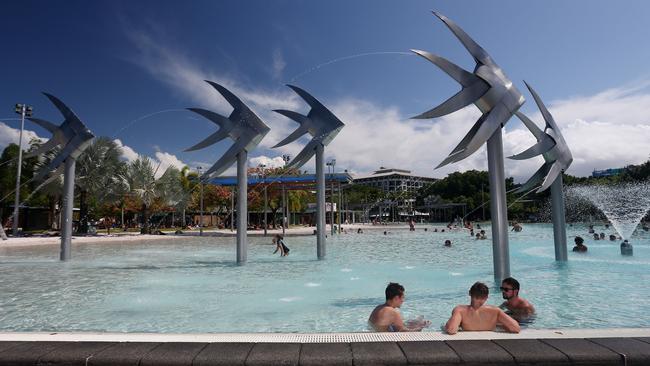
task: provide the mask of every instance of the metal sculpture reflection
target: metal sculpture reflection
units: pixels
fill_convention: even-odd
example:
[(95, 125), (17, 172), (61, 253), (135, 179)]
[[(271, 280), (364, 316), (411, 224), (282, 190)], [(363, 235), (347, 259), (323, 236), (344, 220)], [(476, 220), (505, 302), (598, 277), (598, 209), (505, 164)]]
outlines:
[(304, 165), (312, 156), (316, 155), (317, 197), (317, 255), (320, 260), (325, 257), (325, 186), (324, 163), (324, 147), (331, 142), (345, 125), (328, 109), (314, 97), (301, 88), (291, 85), (287, 85), (312, 107), (306, 116), (296, 112), (287, 110), (274, 110), (277, 112), (301, 124), (294, 132), (274, 146), (274, 149), (292, 142), (307, 133), (314, 137), (288, 165), (292, 168), (298, 168)]
[(32, 152), (28, 153), (26, 157), (36, 156), (52, 150), (58, 147), (59, 150), (51, 162), (36, 175), (34, 179), (40, 179), (51, 173), (53, 178), (61, 173), (61, 165), (65, 162), (63, 196), (63, 215), (60, 260), (69, 260), (71, 256), (72, 217), (74, 194), (74, 188), (76, 159), (90, 144), (94, 136), (91, 132), (70, 108), (52, 94), (43, 93), (56, 107), (64, 117), (64, 121), (58, 126), (48, 121), (37, 118), (29, 118), (29, 120), (36, 123), (53, 134), (52, 138)]
[(554, 232), (556, 261), (567, 261), (567, 250), (565, 220), (565, 206), (562, 185), (562, 174), (570, 165), (573, 159), (570, 151), (554, 119), (539, 96), (531, 86), (525, 83), (533, 97), (545, 121), (545, 128), (543, 132), (536, 124), (520, 111), (515, 114), (521, 120), (535, 137), (538, 143), (523, 152), (510, 157), (515, 160), (522, 160), (542, 155), (545, 162), (516, 192), (526, 192), (539, 186), (537, 193), (541, 192), (551, 187), (552, 217)]
[(199, 108), (187, 108), (204, 117), (218, 125), (220, 129), (216, 132), (197, 144), (184, 151), (192, 151), (201, 149), (214, 144), (229, 136), (235, 142), (214, 165), (199, 178), (203, 180), (217, 176), (225, 171), (236, 161), (237, 165), (238, 194), (237, 199), (237, 263), (244, 263), (247, 259), (247, 238), (246, 234), (247, 226), (247, 158), (248, 152), (253, 150), (270, 130), (268, 126), (249, 108), (236, 96), (224, 87), (214, 82), (206, 80), (206, 82), (215, 88), (229, 103), (234, 108), (228, 118), (211, 111)]
[(509, 261), (507, 229), (507, 211), (505, 189), (505, 180), (503, 164), (503, 151), (501, 139), (501, 129), (524, 102), (524, 98), (498, 65), (493, 60), (488, 53), (452, 21), (440, 13), (432, 13), (442, 20), (468, 51), (476, 61), (476, 66), (472, 74), (444, 58), (425, 51), (411, 50), (433, 63), (459, 83), (462, 87), (461, 91), (436, 107), (415, 117), (419, 119), (436, 118), (459, 110), (472, 103), (483, 113), (463, 139), (436, 168), (460, 161), (471, 155), (487, 141), (488, 153), (488, 166), (490, 181), (493, 248), (495, 280), (499, 284), (502, 279), (509, 276)]

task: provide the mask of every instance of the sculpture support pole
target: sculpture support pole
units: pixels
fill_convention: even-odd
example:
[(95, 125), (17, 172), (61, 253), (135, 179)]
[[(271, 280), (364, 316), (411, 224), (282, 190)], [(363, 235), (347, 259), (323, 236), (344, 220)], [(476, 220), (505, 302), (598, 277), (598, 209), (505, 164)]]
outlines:
[(508, 226), (504, 168), (504, 164), (501, 129), (499, 127), (487, 141), (488, 164), (490, 191), (490, 202), (492, 229), (493, 251), (493, 260), (495, 284), (499, 285), (504, 278), (510, 277), (509, 249), (508, 236)]
[(61, 242), (60, 261), (66, 261), (71, 259), (71, 244), (72, 228), (73, 214), (74, 192), (74, 184), (75, 176), (76, 160), (69, 156), (65, 161), (63, 196), (63, 218), (61, 234)]
[(316, 158), (316, 168), (317, 190), (317, 206), (316, 210), (317, 230), (317, 255), (318, 259), (323, 259), (326, 253), (325, 248), (325, 232), (326, 228), (325, 223), (325, 185), (324, 162), (324, 146), (321, 144), (317, 144), (315, 156)]
[(567, 246), (566, 233), (565, 210), (565, 205), (563, 191), (563, 179), (561, 173), (552, 184), (551, 187), (552, 213), (553, 229), (554, 233), (555, 255), (556, 261), (567, 261)]
[(3, 240), (8, 240), (8, 239), (4, 230), (3, 223), (1, 221), (1, 216), (0, 219), (0, 238)]
[(235, 187), (231, 188), (231, 211), (230, 230), (231, 232), (234, 231), (234, 224), (235, 216), (234, 203), (235, 191)]
[(237, 238), (237, 263), (242, 264), (246, 262), (247, 258), (247, 150), (242, 150), (237, 155)]

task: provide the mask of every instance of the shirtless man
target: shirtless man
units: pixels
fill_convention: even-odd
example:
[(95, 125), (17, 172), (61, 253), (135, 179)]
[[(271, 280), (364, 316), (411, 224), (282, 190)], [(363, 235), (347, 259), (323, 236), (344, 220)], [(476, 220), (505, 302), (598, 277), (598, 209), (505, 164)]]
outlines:
[(507, 309), (510, 316), (519, 321), (520, 321), (534, 314), (535, 310), (532, 304), (526, 300), (518, 296), (520, 285), (516, 279), (510, 277), (503, 280), (500, 288), (503, 296), (506, 301), (500, 305), (500, 309)]
[(451, 335), (456, 334), (460, 328), (465, 331), (494, 331), (498, 323), (507, 331), (513, 333), (519, 333), (520, 329), (519, 323), (497, 307), (488, 305), (484, 305), (488, 298), (489, 290), (487, 286), (481, 282), (477, 282), (470, 288), (469, 293), (471, 300), (470, 305), (459, 305), (454, 308), (451, 316), (445, 326), (445, 331)]
[(368, 320), (369, 324), (375, 331), (382, 332), (386, 332), (390, 331), (397, 332), (406, 332), (421, 331), (424, 327), (428, 326), (431, 322), (420, 319), (415, 321), (410, 321), (405, 325), (398, 309), (403, 303), (405, 299), (404, 291), (404, 287), (396, 283), (389, 283), (385, 291), (386, 302), (376, 307), (372, 312)]

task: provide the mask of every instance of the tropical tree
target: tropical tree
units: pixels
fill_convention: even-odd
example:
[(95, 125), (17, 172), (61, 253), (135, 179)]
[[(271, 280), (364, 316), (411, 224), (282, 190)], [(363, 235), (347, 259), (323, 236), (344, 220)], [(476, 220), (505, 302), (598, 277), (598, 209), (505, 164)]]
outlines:
[(126, 163), (120, 160), (122, 153), (121, 148), (112, 140), (106, 137), (98, 137), (84, 150), (77, 160), (75, 184), (79, 195), (80, 219), (79, 232), (84, 233), (88, 232), (89, 206), (97, 209), (125, 193), (126, 187), (121, 177), (126, 169)]
[(149, 219), (149, 213), (148, 208), (152, 205), (159, 194), (159, 187), (156, 183), (155, 170), (150, 159), (144, 156), (140, 156), (128, 165), (122, 180), (126, 183), (131, 196), (136, 199), (140, 206), (141, 217), (143, 221), (141, 231), (142, 234), (150, 234)]

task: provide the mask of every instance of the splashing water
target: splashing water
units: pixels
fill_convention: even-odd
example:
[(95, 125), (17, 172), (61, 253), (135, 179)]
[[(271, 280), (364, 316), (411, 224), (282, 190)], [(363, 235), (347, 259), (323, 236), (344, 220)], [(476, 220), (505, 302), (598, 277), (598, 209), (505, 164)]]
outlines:
[(589, 201), (600, 209), (623, 239), (629, 239), (634, 232), (637, 226), (646, 214), (650, 208), (650, 182), (643, 182), (639, 183), (626, 183), (614, 185), (601, 185), (581, 186), (571, 187), (567, 189), (568, 195), (576, 196)]
[(304, 71), (295, 76), (288, 81), (288, 83), (293, 83), (298, 79), (325, 66), (327, 66), (341, 61), (348, 60), (360, 57), (379, 55), (402, 55), (413, 56), (413, 53), (396, 51), (382, 51), (380, 52), (370, 52), (362, 53), (341, 57), (319, 64)]

